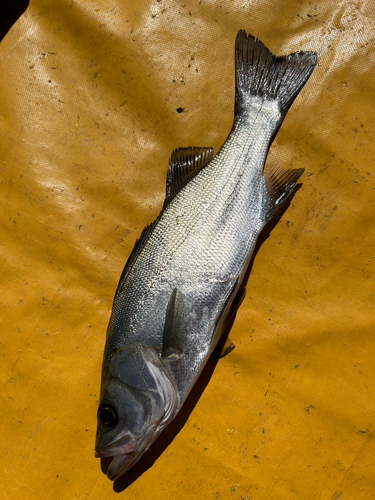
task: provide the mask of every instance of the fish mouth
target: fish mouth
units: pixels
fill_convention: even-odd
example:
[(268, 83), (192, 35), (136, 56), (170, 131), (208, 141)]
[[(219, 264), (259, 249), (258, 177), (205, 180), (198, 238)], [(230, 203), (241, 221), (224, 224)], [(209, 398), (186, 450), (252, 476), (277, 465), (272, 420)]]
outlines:
[(95, 458), (112, 458), (111, 462), (106, 473), (109, 479), (113, 481), (115, 480), (123, 474), (140, 458), (141, 454), (136, 452), (136, 444), (134, 438), (127, 432), (123, 432), (107, 445), (101, 448), (96, 447), (95, 454)]
[(111, 442), (103, 448), (98, 449), (98, 447), (95, 451), (95, 457), (98, 458), (113, 457), (119, 455), (125, 455), (132, 454), (135, 449), (135, 444), (133, 438), (128, 434), (126, 434), (115, 438), (115, 440)]

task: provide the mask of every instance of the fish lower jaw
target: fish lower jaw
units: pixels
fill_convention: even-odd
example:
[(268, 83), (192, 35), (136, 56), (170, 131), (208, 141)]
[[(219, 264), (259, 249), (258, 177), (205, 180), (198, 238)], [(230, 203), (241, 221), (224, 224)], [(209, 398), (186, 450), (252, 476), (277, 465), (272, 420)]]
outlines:
[(112, 457), (112, 460), (107, 470), (106, 474), (110, 480), (114, 481), (127, 472), (143, 455), (147, 451), (151, 445), (160, 434), (164, 427), (159, 425), (153, 425), (145, 432), (137, 438), (135, 437), (129, 442), (129, 434), (101, 450), (97, 450), (95, 454), (96, 458), (105, 458)]
[(108, 478), (113, 482), (125, 473), (138, 461), (142, 454), (143, 453), (137, 453), (133, 452), (128, 454), (121, 454), (114, 456), (110, 464), (106, 473)]

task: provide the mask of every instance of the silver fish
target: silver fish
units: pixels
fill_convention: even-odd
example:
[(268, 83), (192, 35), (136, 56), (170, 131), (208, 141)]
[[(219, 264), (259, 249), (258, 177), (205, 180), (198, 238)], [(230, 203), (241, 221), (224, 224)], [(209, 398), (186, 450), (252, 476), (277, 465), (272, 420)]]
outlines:
[(127, 471), (149, 447), (169, 422), (176, 416), (214, 349), (227, 322), (243, 298), (246, 288), (243, 279), (259, 233), (281, 204), (291, 195), (303, 169), (287, 170), (273, 168), (263, 175), (264, 163), (271, 143), (292, 103), (310, 76), (317, 62), (317, 55), (312, 52), (299, 52), (283, 57), (276, 57), (258, 40), (241, 30), (237, 35), (235, 47), (236, 84), (234, 125), (224, 145), (213, 159), (213, 148), (181, 148), (172, 152), (167, 175), (166, 198), (160, 215), (154, 223), (146, 227), (136, 244), (123, 271), (115, 296), (104, 351), (96, 444), (96, 457), (113, 457), (107, 472), (109, 479), (114, 480)]

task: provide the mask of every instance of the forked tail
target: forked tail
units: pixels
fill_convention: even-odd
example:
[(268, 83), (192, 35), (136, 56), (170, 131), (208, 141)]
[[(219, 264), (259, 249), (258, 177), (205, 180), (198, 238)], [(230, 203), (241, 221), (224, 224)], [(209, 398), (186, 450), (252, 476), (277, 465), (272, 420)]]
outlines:
[(289, 108), (315, 68), (317, 61), (317, 55), (313, 52), (297, 52), (286, 56), (278, 57), (272, 54), (261, 41), (241, 30), (237, 35), (235, 47), (236, 82), (236, 114), (245, 111), (247, 105), (251, 104), (251, 97), (259, 97), (266, 101), (277, 101), (281, 116), (281, 122)]

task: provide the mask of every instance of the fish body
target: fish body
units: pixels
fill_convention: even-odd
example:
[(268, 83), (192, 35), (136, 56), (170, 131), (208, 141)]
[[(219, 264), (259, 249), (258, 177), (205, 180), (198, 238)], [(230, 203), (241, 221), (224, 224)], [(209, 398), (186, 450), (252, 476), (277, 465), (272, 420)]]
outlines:
[(213, 159), (213, 148), (182, 148), (172, 152), (167, 177), (166, 199), (161, 213), (155, 222), (146, 228), (137, 242), (120, 279), (108, 328), (103, 361), (101, 393), (98, 414), (96, 457), (114, 457), (106, 475), (113, 480), (125, 472), (135, 463), (178, 412), (219, 340), (223, 327), (244, 294), (243, 278), (260, 232), (276, 210), (290, 195), (303, 170), (272, 169), (264, 175), (263, 168), (270, 145), (289, 108), (316, 65), (316, 55), (311, 52), (301, 52), (277, 58), (258, 40), (240, 30), (236, 40), (236, 89), (234, 125), (224, 145)]

